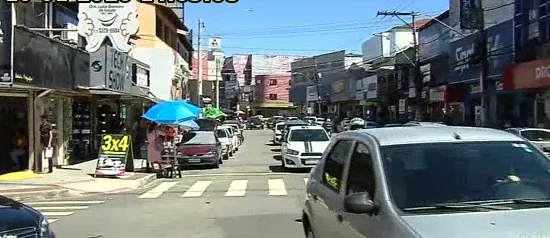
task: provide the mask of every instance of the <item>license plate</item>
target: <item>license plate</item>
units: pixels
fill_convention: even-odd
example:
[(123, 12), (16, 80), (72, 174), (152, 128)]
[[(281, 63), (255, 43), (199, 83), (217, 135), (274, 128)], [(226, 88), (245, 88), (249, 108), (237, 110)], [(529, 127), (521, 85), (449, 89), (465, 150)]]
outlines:
[(191, 163), (200, 163), (201, 160), (199, 159), (189, 159), (188, 162)]
[(318, 160), (308, 160), (304, 162), (306, 163), (304, 164), (309, 165), (316, 165), (318, 162)]

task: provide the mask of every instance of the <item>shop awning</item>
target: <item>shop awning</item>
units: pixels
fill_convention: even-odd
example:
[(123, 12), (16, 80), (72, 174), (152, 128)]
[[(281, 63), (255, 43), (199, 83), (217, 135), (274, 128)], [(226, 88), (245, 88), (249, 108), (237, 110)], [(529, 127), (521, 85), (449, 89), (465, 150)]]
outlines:
[(136, 98), (148, 100), (152, 102), (158, 102), (162, 101), (149, 92), (147, 92), (147, 95), (137, 94), (119, 91), (117, 90), (101, 87), (78, 87), (78, 89), (86, 91), (93, 95), (115, 96), (117, 96), (123, 98), (127, 98), (129, 99)]

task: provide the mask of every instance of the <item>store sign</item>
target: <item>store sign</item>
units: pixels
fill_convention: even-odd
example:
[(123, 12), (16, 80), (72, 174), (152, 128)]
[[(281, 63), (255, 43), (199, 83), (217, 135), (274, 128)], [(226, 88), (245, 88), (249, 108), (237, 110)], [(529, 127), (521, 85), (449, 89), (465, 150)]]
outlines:
[(368, 77), (362, 81), (365, 83), (366, 81), (366, 88), (364, 89), (366, 92), (366, 99), (376, 99), (378, 94), (378, 89), (377, 76), (375, 75)]
[(459, 0), (459, 7), (460, 29), (480, 29), (483, 25), (481, 18), (481, 14), (483, 14), (483, 10), (481, 10), (481, 0)]
[(429, 91), (429, 101), (432, 102), (443, 102), (445, 99), (445, 94), (446, 86), (440, 86), (438, 87), (430, 88)]
[(91, 78), (90, 86), (103, 86), (106, 88), (121, 91), (130, 90), (129, 85), (130, 83), (129, 78), (132, 72), (132, 68), (130, 66), (130, 59), (128, 54), (119, 51), (111, 46), (105, 45), (98, 51), (91, 54), (90, 66), (91, 70), (90, 74)]
[(112, 176), (124, 175), (127, 160), (133, 159), (131, 151), (132, 151), (130, 136), (129, 135), (115, 134), (103, 134), (100, 150), (100, 155), (97, 162), (95, 174), (97, 175)]
[(307, 93), (306, 101), (310, 102), (311, 101), (317, 101), (319, 97), (318, 96), (317, 90), (316, 86), (308, 86), (307, 88), (306, 95)]
[(91, 53), (98, 51), (102, 46), (105, 39), (109, 39), (117, 51), (128, 53), (132, 48), (129, 42), (130, 37), (138, 32), (139, 24), (137, 18), (136, 1), (130, 1), (125, 3), (80, 3), (78, 17), (78, 33), (87, 39), (86, 50)]
[(150, 70), (138, 64), (133, 64), (132, 67), (132, 82), (137, 86), (144, 88), (149, 88), (150, 86)]
[(513, 79), (514, 89), (526, 89), (531, 88), (546, 87), (550, 86), (550, 59), (545, 59), (543, 60), (539, 60), (513, 65), (511, 70)]
[[(470, 62), (472, 58), (476, 55), (477, 49), (477, 44), (479, 40), (479, 33), (475, 33), (450, 43), (450, 55), (449, 62), (450, 66), (449, 83), (456, 83), (472, 81), (478, 80), (480, 71), (479, 65), (475, 65)], [(514, 55), (511, 49), (513, 45), (513, 34), (510, 34), (510, 30), (513, 26), (513, 21), (510, 20), (499, 24), (487, 29), (487, 46), (490, 57), (488, 59), (489, 64), (488, 75), (490, 77), (501, 75), (504, 67), (514, 62)]]
[(338, 82), (333, 82), (332, 85), (332, 90), (334, 94), (338, 94), (343, 92), (344, 90), (344, 82), (342, 81), (336, 81)]
[(11, 85), (13, 82), (13, 45), (14, 41), (13, 36), (12, 12), (13, 4), (6, 1), (0, 1), (0, 85), (4, 85), (6, 84)]
[[(442, 54), (448, 53), (449, 49), (449, 45), (450, 37), (441, 37), (448, 34), (449, 29), (445, 26), (440, 23), (436, 22), (418, 32), (419, 46), (419, 57), (420, 61), (426, 61), (432, 58)], [(450, 21), (448, 17), (440, 20), (446, 24)]]

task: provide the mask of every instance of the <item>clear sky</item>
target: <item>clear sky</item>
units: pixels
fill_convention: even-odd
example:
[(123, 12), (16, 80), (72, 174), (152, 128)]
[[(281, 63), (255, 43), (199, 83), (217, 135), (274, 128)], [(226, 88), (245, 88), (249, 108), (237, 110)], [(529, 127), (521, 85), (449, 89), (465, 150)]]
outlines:
[(222, 48), (227, 56), (236, 53), (266, 54), (270, 53), (290, 55), (313, 55), (344, 49), (354, 53), (360, 53), (361, 44), (375, 33), (381, 32), (394, 26), (403, 24), (398, 19), (376, 17), (376, 12), (386, 10), (415, 11), (428, 15), (435, 16), (448, 8), (450, 0), (304, 0), (241, 0), (237, 3), (232, 4), (226, 3), (185, 3), (185, 22), (189, 29), (193, 29), (196, 38), (197, 21), (200, 17), (204, 22), (203, 47), (207, 47), (207, 38), (211, 36), (218, 36), (222, 38)]

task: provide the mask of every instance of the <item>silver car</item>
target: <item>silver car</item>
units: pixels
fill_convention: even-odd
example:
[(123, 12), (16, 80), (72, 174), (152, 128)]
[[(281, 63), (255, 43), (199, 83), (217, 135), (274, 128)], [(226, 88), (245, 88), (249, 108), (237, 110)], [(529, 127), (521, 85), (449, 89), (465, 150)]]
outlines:
[(524, 138), (542, 149), (546, 155), (550, 155), (550, 130), (541, 128), (509, 128), (505, 130)]
[(339, 237), (354, 238), (374, 237), (393, 238), (426, 237), (430, 238), (487, 237), (509, 238), (550, 236), (550, 227), (547, 223), (550, 212), (550, 162), (540, 149), (522, 138), (507, 132), (493, 129), (444, 126), (432, 127), (417, 126), (370, 129), (344, 132), (334, 137), (318, 165), (312, 170), (308, 181), (302, 220), (306, 237), (328, 238)]

